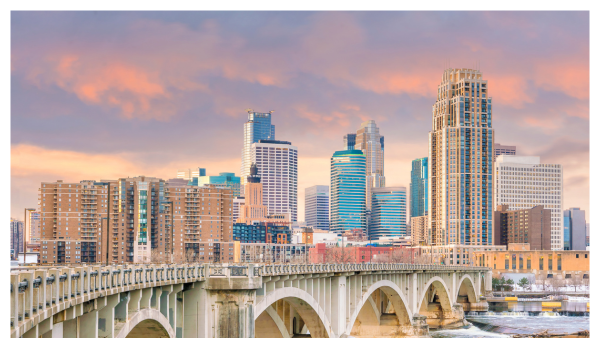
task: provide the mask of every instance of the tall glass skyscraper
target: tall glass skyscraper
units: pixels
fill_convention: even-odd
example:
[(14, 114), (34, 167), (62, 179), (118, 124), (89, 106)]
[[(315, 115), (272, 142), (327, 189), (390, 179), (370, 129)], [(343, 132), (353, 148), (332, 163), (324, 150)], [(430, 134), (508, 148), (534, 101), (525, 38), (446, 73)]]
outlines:
[[(275, 140), (275, 127), (271, 122), (271, 115), (273, 111), (266, 113), (255, 112), (250, 109), (247, 110), (248, 116), (248, 120), (244, 125), (244, 143), (242, 151), (241, 179), (241, 183), (243, 186), (246, 182), (247, 177), (250, 173), (251, 158), (251, 150), (252, 144), (257, 142), (260, 140)], [(243, 189), (241, 189), (241, 193), (243, 193)]]
[(316, 185), (305, 189), (305, 219), (306, 225), (315, 229), (325, 230), (329, 230), (329, 186), (325, 185)]
[(371, 217), (369, 225), (369, 238), (375, 240), (383, 237), (398, 236), (406, 236), (407, 210), (407, 195), (405, 187), (384, 187), (382, 188), (373, 188), (371, 198)]
[(442, 76), (442, 81), (438, 87), (437, 98), (432, 110), (432, 130), (429, 134), (429, 191), (428, 195), (429, 223), (433, 245), (459, 244), (464, 245), (493, 245), (493, 184), (494, 132), (492, 128), (492, 100), (489, 95), (487, 81), (482, 79), (482, 73), (476, 69), (446, 69)]
[(343, 151), (336, 151), (331, 158), (331, 176), (330, 209), (330, 230), (337, 233), (343, 233), (344, 231), (358, 228), (366, 233), (367, 224), (366, 219), (366, 157), (361, 150), (345, 150)]
[(410, 217), (417, 217), (427, 215), (428, 205), (428, 157), (412, 160), (411, 180), (410, 187)]

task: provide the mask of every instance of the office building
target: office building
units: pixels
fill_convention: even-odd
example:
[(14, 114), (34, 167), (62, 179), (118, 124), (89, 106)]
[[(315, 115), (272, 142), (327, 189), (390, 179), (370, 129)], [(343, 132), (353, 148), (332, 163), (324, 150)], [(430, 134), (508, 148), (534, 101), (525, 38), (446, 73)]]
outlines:
[[(233, 190), (234, 198), (241, 196), (241, 178), (234, 175), (234, 173), (222, 172), (217, 176), (213, 176), (201, 175), (197, 177), (193, 177), (190, 181), (189, 185), (200, 186), (200, 187), (210, 185), (217, 187), (227, 188)], [(201, 168), (201, 173), (205, 173), (205, 169)]]
[(16, 219), (10, 219), (10, 246), (12, 255), (12, 258), (16, 260), (20, 252), (24, 252), (24, 225), (22, 221), (14, 220)]
[(24, 237), (25, 235), (24, 241), (28, 247), (30, 245), (35, 245), (39, 244), (40, 236), (40, 213), (33, 208), (25, 208), (24, 225)]
[(268, 213), (267, 208), (263, 202), (263, 186), (261, 182), (261, 178), (258, 174), (258, 169), (255, 163), (252, 163), (250, 170), (250, 174), (246, 179), (244, 204), (240, 205), (239, 218), (235, 221), (236, 223), (255, 224), (260, 223), (265, 221)]
[(316, 185), (305, 189), (305, 216), (306, 226), (310, 227), (314, 229), (329, 230), (329, 186), (325, 185)]
[(406, 236), (407, 208), (407, 193), (405, 187), (383, 187), (381, 188), (372, 188), (371, 193), (371, 213), (370, 222), (368, 228), (368, 235), (370, 240), (377, 240), (384, 237), (402, 236)]
[(517, 210), (508, 210), (508, 205), (499, 205), (494, 213), (494, 245), (506, 245), (516, 243), (529, 243), (532, 250), (551, 250), (551, 210), (547, 209), (541, 206)]
[(502, 250), (490, 252), (479, 251), (474, 253), (476, 258), (474, 261), (476, 266), (483, 266), (492, 269), (494, 274), (500, 274), (504, 275), (508, 273), (521, 274), (533, 274), (538, 282), (538, 284), (545, 283), (550, 280), (568, 281), (570, 285), (589, 285), (590, 267), (590, 251), (564, 251), (542, 250), (535, 250), (528, 244), (522, 244), (510, 244)]
[(206, 170), (203, 168), (195, 168), (193, 169), (179, 169), (177, 172), (177, 178), (187, 180), (191, 180), (198, 177), (202, 176), (206, 176)]
[(255, 112), (250, 109), (247, 110), (248, 119), (244, 126), (244, 137), (242, 153), (241, 178), (241, 185), (246, 185), (246, 178), (250, 173), (250, 165), (255, 162), (252, 158), (252, 144), (259, 142), (259, 140), (275, 140), (275, 126), (271, 123), (272, 111), (268, 113), (263, 113)]
[(590, 243), (590, 224), (588, 223), (586, 223), (586, 247), (589, 247)]
[(297, 147), (290, 144), (292, 142), (271, 140), (261, 140), (252, 144), (250, 150), (250, 161), (256, 164), (262, 185), (263, 193), (263, 205), (267, 206), (267, 211), (269, 215), (280, 214), (287, 214), (292, 222), (297, 222), (297, 200), (298, 178), (298, 154)]
[(496, 143), (494, 145), (494, 159), (495, 161), (497, 157), (501, 155), (517, 155), (516, 152), (516, 146), (508, 146)]
[(412, 161), (410, 192), (410, 217), (417, 217), (426, 215), (428, 210), (428, 158), (424, 157)]
[(331, 159), (330, 224), (330, 230), (336, 233), (340, 234), (348, 230), (359, 229), (365, 234), (367, 229), (366, 216), (366, 157), (361, 150), (344, 150), (335, 152)]
[(429, 237), (430, 237), (428, 225), (428, 215), (423, 216), (411, 217), (411, 225), (410, 230), (411, 241), (412, 245), (416, 246), (421, 245), (426, 245), (430, 243)]
[[(359, 130), (354, 134), (348, 134), (344, 136), (344, 150), (362, 150), (366, 158), (367, 167), (366, 172), (367, 179), (366, 182), (366, 196), (371, 196), (371, 188), (385, 187), (384, 164), (384, 137), (380, 135), (379, 130), (374, 120), (369, 120), (362, 123)], [(367, 211), (371, 211), (371, 202), (369, 197), (366, 205)]]
[(500, 155), (495, 161), (495, 205), (508, 205), (508, 210), (517, 210), (531, 208), (540, 205), (551, 210), (551, 250), (562, 250), (564, 246), (563, 233), (563, 218), (562, 209), (563, 183), (562, 166), (558, 164), (541, 164), (538, 156), (522, 156)]
[(483, 79), (481, 71), (470, 69), (446, 69), (443, 74), (441, 83), (438, 87), (437, 99), (433, 107), (432, 121), (433, 129), (429, 134), (429, 152), (428, 161), (429, 171), (428, 214), (433, 245), (492, 245), (493, 241), (492, 227), (493, 217), (493, 152), (494, 132), (492, 128), (492, 100), (489, 94), (487, 81)]
[(586, 226), (585, 211), (578, 208), (571, 208), (564, 211), (564, 250), (586, 250)]
[(354, 149), (356, 142), (356, 135), (355, 133), (351, 133), (351, 134), (344, 135), (343, 140), (343, 150), (354, 150)]

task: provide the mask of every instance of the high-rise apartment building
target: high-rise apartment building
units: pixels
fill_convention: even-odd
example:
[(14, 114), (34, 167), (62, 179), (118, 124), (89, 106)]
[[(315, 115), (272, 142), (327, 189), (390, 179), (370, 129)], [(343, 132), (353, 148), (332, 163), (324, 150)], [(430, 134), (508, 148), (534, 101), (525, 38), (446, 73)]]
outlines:
[(234, 197), (233, 201), (233, 205), (232, 214), (234, 223), (237, 222), (237, 221), (239, 217), (241, 208), (245, 203), (245, 198), (242, 196), (238, 196), (240, 197)]
[(412, 160), (411, 180), (410, 187), (410, 217), (417, 217), (426, 215), (428, 211), (428, 157)]
[(532, 250), (551, 250), (551, 211), (541, 206), (517, 210), (508, 210), (508, 205), (499, 205), (494, 213), (494, 245), (505, 245), (517, 243), (529, 243)]
[(368, 227), (368, 234), (370, 239), (375, 240), (385, 237), (398, 236), (406, 236), (407, 216), (407, 193), (405, 187), (383, 187), (379, 188), (372, 188), (371, 193), (371, 215)]
[(325, 185), (314, 185), (316, 186), (309, 187), (305, 189), (305, 218), (306, 226), (316, 229), (325, 230), (329, 230), (329, 186)]
[(411, 242), (413, 246), (426, 245), (430, 243), (429, 239), (430, 235), (428, 231), (429, 230), (428, 225), (428, 215), (423, 216), (411, 217), (411, 225), (410, 229), (411, 237)]
[(367, 227), (366, 218), (366, 157), (361, 150), (346, 150), (335, 152), (331, 159), (330, 226), (330, 230), (339, 234), (352, 229), (358, 229), (366, 234)]
[(587, 243), (586, 242), (586, 226), (585, 211), (578, 208), (571, 208), (564, 211), (564, 250), (586, 250)]
[(29, 245), (34, 244), (39, 244), (40, 236), (40, 213), (34, 208), (25, 208), (24, 227), (24, 242)]
[(10, 219), (10, 242), (11, 250), (13, 255), (12, 259), (17, 259), (20, 252), (24, 252), (24, 225), (22, 221), (14, 220), (16, 219)]
[(494, 159), (495, 161), (497, 157), (501, 155), (516, 155), (516, 146), (509, 146), (496, 143), (494, 145)]
[(250, 154), (250, 161), (256, 164), (262, 185), (263, 193), (263, 202), (267, 209), (269, 215), (278, 215), (287, 214), (292, 222), (297, 222), (297, 200), (298, 178), (298, 154), (297, 147), (290, 144), (292, 142), (271, 140), (261, 140), (251, 145)]
[[(233, 227), (233, 190), (212, 185), (206, 185), (201, 187), (188, 185), (175, 180), (169, 180), (165, 186), (164, 193), (165, 201), (160, 211), (158, 226), (152, 232), (153, 261), (157, 255), (162, 262), (162, 253), (171, 254), (175, 262), (188, 261), (212, 262), (228, 256), (229, 246), (225, 244), (232, 241)], [(222, 253), (224, 249), (226, 253)]]
[(163, 179), (141, 176), (114, 180), (100, 181), (86, 180), (79, 183), (43, 182), (40, 191), (41, 226), (40, 263), (102, 263), (180, 262), (186, 259), (190, 251), (198, 261), (203, 259), (202, 247), (206, 245), (208, 253), (204, 261), (213, 261), (214, 257), (221, 257), (211, 243), (231, 241), (233, 190), (209, 185), (200, 187), (188, 185), (188, 179), (173, 179), (166, 183)]
[(437, 99), (433, 107), (432, 130), (429, 134), (429, 180), (428, 205), (429, 225), (433, 245), (457, 244), (462, 245), (492, 245), (493, 241), (492, 227), (493, 217), (493, 154), (494, 132), (492, 128), (492, 100), (489, 94), (487, 81), (483, 79), (481, 72), (473, 69), (446, 69), (443, 74), (441, 83), (438, 87)]
[(109, 182), (98, 182), (90, 180), (84, 180), (77, 183), (67, 183), (60, 180), (54, 182), (42, 182), (39, 191), (39, 204), (41, 219), (40, 251), (39, 263), (82, 263), (107, 262), (108, 240), (108, 221), (109, 211), (113, 206), (109, 197), (111, 191)]
[(516, 210), (534, 207), (540, 205), (551, 210), (551, 250), (562, 250), (564, 245), (563, 238), (563, 218), (562, 209), (563, 183), (562, 166), (558, 164), (541, 164), (538, 156), (522, 156), (500, 155), (495, 161), (495, 183), (494, 204), (499, 205), (508, 205), (508, 210)]
[(268, 113), (263, 113), (255, 112), (248, 108), (247, 112), (248, 116), (248, 120), (244, 125), (244, 140), (242, 152), (241, 179), (241, 185), (245, 185), (246, 181), (246, 177), (250, 174), (250, 165), (255, 162), (252, 158), (252, 144), (259, 142), (259, 140), (275, 140), (275, 126), (271, 123), (272, 111)]

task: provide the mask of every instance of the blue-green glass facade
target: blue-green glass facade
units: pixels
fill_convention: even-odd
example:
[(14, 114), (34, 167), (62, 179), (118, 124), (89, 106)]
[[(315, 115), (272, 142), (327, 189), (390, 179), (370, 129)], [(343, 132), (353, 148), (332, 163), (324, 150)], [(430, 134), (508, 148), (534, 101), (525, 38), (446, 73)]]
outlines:
[(241, 178), (237, 176), (233, 173), (226, 172), (222, 172), (217, 176), (208, 176), (202, 175), (199, 177), (194, 177), (187, 185), (202, 186), (210, 184), (217, 186), (225, 187), (233, 189), (233, 197), (240, 197), (241, 182)]
[(363, 230), (366, 234), (367, 227), (366, 220), (366, 157), (361, 150), (346, 150), (342, 151), (336, 151), (331, 158), (331, 162), (330, 221), (330, 230), (337, 233), (343, 233), (344, 231), (358, 228)]
[(427, 215), (428, 199), (428, 157), (412, 160), (411, 180), (410, 187), (410, 217), (417, 217)]
[(369, 238), (375, 240), (383, 237), (402, 236), (406, 236), (407, 212), (407, 197), (406, 188), (402, 187), (392, 188), (394, 187), (387, 187), (383, 188), (373, 188), (371, 195), (371, 217), (369, 225)]
[(571, 250), (571, 228), (570, 219), (569, 215), (565, 212), (564, 221), (564, 250)]

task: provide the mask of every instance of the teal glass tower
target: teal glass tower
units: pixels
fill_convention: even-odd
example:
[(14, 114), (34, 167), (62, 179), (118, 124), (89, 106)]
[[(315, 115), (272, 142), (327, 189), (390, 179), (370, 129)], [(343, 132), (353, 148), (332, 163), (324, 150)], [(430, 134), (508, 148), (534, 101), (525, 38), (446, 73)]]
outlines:
[(379, 239), (382, 237), (406, 236), (407, 212), (407, 195), (405, 187), (384, 187), (382, 188), (373, 188), (371, 192), (371, 217), (369, 225), (369, 238), (373, 240)]
[(419, 158), (412, 161), (411, 179), (410, 188), (410, 217), (415, 217), (424, 216), (427, 214), (428, 200), (428, 157)]
[(361, 150), (346, 150), (335, 152), (331, 159), (330, 225), (330, 230), (340, 234), (347, 230), (360, 229), (365, 233), (367, 229), (366, 216), (366, 157)]
[(201, 169), (199, 177), (193, 177), (192, 180), (187, 185), (202, 186), (210, 184), (220, 187), (224, 187), (229, 188), (233, 190), (233, 197), (239, 197), (241, 192), (241, 178), (234, 175), (234, 173), (224, 172), (221, 173), (217, 176), (206, 176), (204, 168), (199, 168)]

